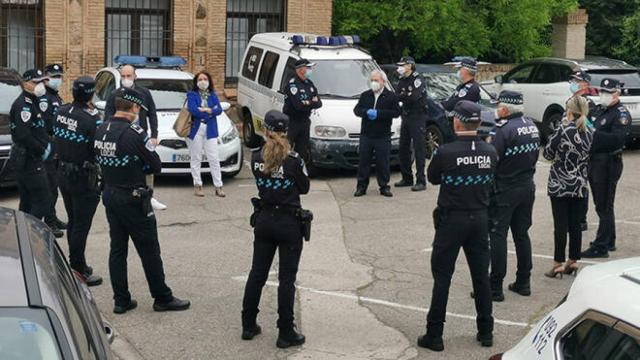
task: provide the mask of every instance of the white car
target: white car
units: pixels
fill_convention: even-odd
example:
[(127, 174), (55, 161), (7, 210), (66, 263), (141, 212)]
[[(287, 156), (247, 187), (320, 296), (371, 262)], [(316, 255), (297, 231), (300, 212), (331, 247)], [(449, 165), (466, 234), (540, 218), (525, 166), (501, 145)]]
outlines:
[[(158, 121), (158, 144), (156, 151), (162, 160), (162, 174), (190, 174), (190, 155), (185, 138), (178, 137), (173, 130), (173, 126), (179, 113), (185, 102), (187, 91), (193, 88), (193, 75), (172, 65), (163, 66), (161, 61), (151, 58), (150, 65), (143, 67), (136, 66), (137, 84), (149, 89), (156, 105)], [(218, 148), (222, 174), (232, 177), (238, 174), (242, 168), (243, 158), (242, 144), (236, 127), (224, 111), (217, 119), (219, 133), (218, 142)], [(109, 67), (100, 70), (96, 76), (96, 93), (94, 102), (99, 109), (103, 110), (109, 94), (120, 86), (120, 75), (117, 68)], [(204, 154), (201, 171), (207, 174), (210, 170)], [(229, 103), (221, 103), (224, 110), (230, 109)]]
[[(614, 78), (624, 83), (626, 91), (620, 99), (630, 112), (632, 117), (632, 127), (630, 139), (640, 138), (640, 75), (637, 68), (630, 65), (623, 61), (600, 57), (587, 57), (582, 60), (574, 60), (559, 58), (540, 58), (525, 62), (503, 75), (496, 76), (494, 81), (483, 82), (482, 85), (489, 91), (497, 93), (503, 90), (515, 90), (523, 93), (524, 101), (524, 114), (534, 119), (539, 127), (544, 138), (548, 137), (561, 121), (567, 99), (572, 96), (568, 83), (571, 73), (580, 70), (587, 72), (591, 77), (591, 88), (598, 88), (603, 78)], [(598, 104), (597, 90), (591, 98)]]
[(606, 360), (632, 360), (640, 359), (640, 256), (586, 267), (580, 272), (563, 302), (534, 326), (530, 332), (512, 349), (503, 354), (491, 356), (490, 360)]

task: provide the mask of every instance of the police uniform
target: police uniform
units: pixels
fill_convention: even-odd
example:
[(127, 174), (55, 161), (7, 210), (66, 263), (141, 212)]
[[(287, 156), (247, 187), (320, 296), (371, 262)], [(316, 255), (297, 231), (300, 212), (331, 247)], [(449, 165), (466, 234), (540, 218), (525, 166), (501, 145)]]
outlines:
[[(494, 301), (503, 301), (502, 283), (507, 271), (507, 235), (510, 228), (514, 240), (517, 259), (516, 282), (509, 285), (509, 289), (525, 296), (530, 295), (530, 274), (532, 267), (531, 243), (528, 231), (532, 223), (532, 212), (535, 196), (534, 176), (539, 155), (540, 138), (536, 125), (529, 119), (524, 117), (519, 111), (497, 121), (496, 134), (492, 143), (496, 148), (499, 159), (496, 170), (494, 191), (490, 210), (491, 224), (490, 234), (491, 250), (491, 284)], [(523, 94), (513, 91), (501, 91), (498, 102), (518, 105), (523, 105)]]
[[(303, 237), (300, 220), (298, 214), (301, 208), (300, 195), (308, 193), (310, 184), (306, 171), (304, 160), (295, 152), (291, 152), (278, 170), (268, 174), (264, 173), (264, 162), (262, 149), (258, 148), (252, 152), (251, 168), (257, 184), (259, 199), (254, 216), (254, 248), (252, 266), (245, 288), (242, 313), (243, 339), (249, 340), (259, 333), (260, 329), (256, 322), (261, 293), (266, 281), (276, 250), (279, 254), (278, 322), (279, 336), (277, 346), (282, 348), (303, 344), (305, 338), (294, 330), (294, 312), (295, 282), (303, 244)], [(265, 128), (273, 132), (286, 132), (289, 117), (273, 109), (265, 115)]]
[[(601, 105), (601, 111), (594, 121), (595, 133), (590, 153), (589, 180), (597, 213), (600, 219), (596, 238), (588, 249), (580, 255), (585, 258), (608, 257), (608, 252), (615, 249), (616, 232), (615, 227), (615, 197), (617, 185), (623, 171), (622, 152), (629, 133), (632, 119), (628, 110), (619, 101), (607, 106)], [(623, 86), (618, 80), (604, 78), (601, 83), (601, 93), (611, 93), (620, 91)]]
[[(445, 110), (452, 111), (459, 101), (466, 100), (473, 102), (479, 102), (481, 99), (480, 90), (480, 86), (476, 80), (472, 79), (457, 86), (455, 92), (447, 99), (441, 103)], [(475, 60), (470, 58), (464, 58), (457, 67), (467, 69), (475, 73), (477, 70), (477, 64)]]
[[(19, 210), (28, 213), (39, 219), (43, 219), (47, 214), (50, 208), (50, 195), (46, 171), (42, 162), (50, 156), (51, 149), (45, 123), (40, 110), (38, 97), (28, 91), (24, 90), (13, 103), (10, 112), (10, 127), (13, 145), (11, 155), (11, 159), (16, 172), (16, 177), (20, 198)], [(44, 82), (44, 75), (41, 70), (27, 70), (23, 75), (23, 81), (39, 83)]]
[(86, 241), (99, 200), (98, 177), (98, 172), (93, 149), (96, 129), (102, 122), (97, 110), (90, 108), (87, 103), (92, 99), (95, 89), (95, 80), (90, 77), (82, 77), (74, 81), (73, 87), (74, 103), (63, 105), (58, 111), (54, 128), (55, 140), (55, 146), (58, 156), (59, 166), (58, 181), (66, 210), (69, 220), (67, 232), (69, 247), (69, 258), (70, 266), (84, 277), (88, 285), (99, 285), (103, 281), (99, 277), (92, 275), (93, 271), (87, 264), (85, 257)]
[[(149, 140), (149, 136), (143, 128), (125, 118), (117, 117), (117, 113), (110, 120), (102, 124), (96, 131), (94, 147), (98, 163), (101, 167), (104, 185), (103, 200), (109, 225), (111, 242), (110, 247), (109, 268), (115, 303), (114, 312), (123, 313), (135, 307), (137, 303), (132, 300), (128, 289), (127, 270), (128, 238), (131, 238), (141, 260), (151, 294), (154, 299), (154, 311), (183, 310), (189, 307), (188, 301), (183, 301), (174, 297), (171, 290), (166, 284), (158, 239), (156, 219), (150, 204), (152, 192), (145, 184), (145, 175), (149, 173), (159, 173), (161, 169), (161, 160)], [(125, 88), (119, 88), (114, 97), (134, 103), (144, 108), (144, 101), (136, 90)], [(172, 304), (177, 300), (181, 302), (179, 307), (173, 308)]]
[[(311, 159), (310, 138), (310, 117), (312, 110), (322, 107), (322, 101), (318, 95), (318, 91), (313, 82), (308, 78), (302, 79), (297, 75), (290, 79), (285, 90), (285, 100), (282, 112), (287, 115), (290, 120), (288, 132), (288, 138), (297, 153), (300, 154), (306, 163), (310, 163)], [(294, 65), (296, 69), (303, 68), (301, 67), (310, 68), (316, 64), (314, 64), (305, 59), (299, 59)]]
[[(405, 186), (413, 186), (412, 161), (412, 143), (413, 145), (413, 154), (415, 158), (416, 168), (416, 181), (413, 190), (424, 190), (426, 184), (425, 173), (426, 151), (426, 144), (425, 131), (427, 116), (426, 108), (427, 102), (426, 81), (415, 69), (411, 74), (402, 77), (398, 84), (398, 99), (402, 104), (402, 108), (399, 151), (399, 158), (402, 176), (402, 180), (394, 185), (398, 187)], [(410, 57), (403, 57), (396, 65), (403, 66), (408, 64), (415, 65), (415, 60)]]
[[(485, 346), (492, 346), (493, 324), (491, 294), (488, 271), (490, 257), (488, 239), (488, 208), (490, 204), (490, 196), (497, 159), (496, 150), (474, 132), (460, 132), (454, 142), (441, 145), (434, 154), (427, 171), (429, 182), (440, 187), (434, 218), (436, 230), (431, 258), (431, 266), (434, 282), (431, 305), (427, 317), (427, 334), (419, 339), (418, 344), (436, 351), (443, 351), (442, 336), (450, 285), (460, 248), (464, 251), (471, 273), (477, 313), (478, 340)], [(463, 122), (480, 123), (480, 106), (468, 101), (459, 101), (454, 109), (453, 116)]]

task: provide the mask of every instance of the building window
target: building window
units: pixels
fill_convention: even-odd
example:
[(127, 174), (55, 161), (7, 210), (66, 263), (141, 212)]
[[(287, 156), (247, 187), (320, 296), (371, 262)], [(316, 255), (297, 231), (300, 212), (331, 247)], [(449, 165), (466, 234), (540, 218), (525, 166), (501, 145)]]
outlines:
[(105, 53), (107, 65), (113, 65), (114, 57), (118, 55), (129, 55), (162, 56), (171, 54), (172, 34), (171, 10), (172, 5), (170, 0), (106, 0), (106, 49)]
[(226, 86), (234, 86), (237, 82), (237, 77), (246, 47), (250, 38), (257, 33), (285, 31), (285, 1), (281, 0), (227, 0), (226, 48), (225, 83)]
[(44, 58), (44, 39), (43, 6), (41, 0), (0, 0), (0, 67), (6, 67), (16, 69), (21, 73), (29, 69), (43, 66)]

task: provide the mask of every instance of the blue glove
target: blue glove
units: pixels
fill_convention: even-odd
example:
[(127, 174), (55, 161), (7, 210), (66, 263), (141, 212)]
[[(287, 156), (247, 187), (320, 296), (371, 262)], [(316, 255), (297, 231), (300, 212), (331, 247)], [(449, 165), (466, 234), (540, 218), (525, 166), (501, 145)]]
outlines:
[(42, 156), (42, 160), (44, 161), (48, 159), (51, 153), (51, 144), (49, 143)]
[(370, 120), (375, 120), (377, 117), (377, 110), (375, 109), (370, 109), (367, 111), (367, 115)]

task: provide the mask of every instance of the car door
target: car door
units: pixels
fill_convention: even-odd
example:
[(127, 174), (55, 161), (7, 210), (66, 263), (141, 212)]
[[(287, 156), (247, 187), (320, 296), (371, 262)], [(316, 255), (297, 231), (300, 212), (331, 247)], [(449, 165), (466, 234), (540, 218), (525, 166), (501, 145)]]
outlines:
[(267, 112), (271, 110), (282, 110), (282, 106), (277, 103), (277, 92), (272, 89), (275, 81), (275, 76), (278, 66), (280, 58), (280, 54), (266, 49), (262, 60), (257, 78), (258, 87), (256, 97), (256, 106), (260, 121), (256, 129), (262, 132), (262, 123)]
[[(563, 108), (565, 102), (571, 95), (569, 88), (568, 81), (571, 74), (571, 68), (565, 65), (548, 63), (541, 63), (535, 70), (531, 77), (530, 84), (526, 86), (527, 90), (525, 95), (525, 108), (526, 114), (540, 122), (545, 121), (544, 116), (548, 109), (552, 106)], [(530, 106), (526, 106), (528, 102)]]
[(105, 70), (100, 72), (96, 76), (96, 91), (94, 95), (94, 103), (100, 112), (100, 116), (104, 118), (104, 109), (107, 101), (110, 94), (115, 90), (116, 86), (115, 76), (109, 71)]

